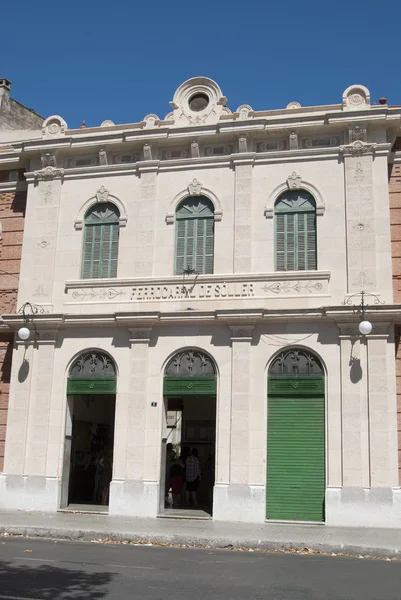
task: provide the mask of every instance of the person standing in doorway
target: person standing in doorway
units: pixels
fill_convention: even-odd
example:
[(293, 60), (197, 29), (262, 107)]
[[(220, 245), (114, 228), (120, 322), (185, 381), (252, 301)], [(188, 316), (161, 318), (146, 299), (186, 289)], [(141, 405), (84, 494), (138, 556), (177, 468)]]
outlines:
[(181, 506), (185, 506), (187, 505), (186, 494), (186, 461), (191, 452), (191, 450), (189, 446), (184, 446), (184, 447), (180, 456), (180, 459), (183, 466), (183, 482), (181, 494)]
[(166, 447), (166, 460), (165, 483), (165, 507), (167, 508), (169, 505), (168, 500), (169, 502), (170, 479), (170, 470), (173, 463), (175, 459), (175, 455), (172, 443), (168, 443)]
[(197, 448), (193, 448), (189, 456), (186, 461), (186, 501), (188, 506), (191, 499), (194, 508), (197, 508), (197, 498), (196, 494), (201, 478), (201, 474), (199, 462), (198, 457), (198, 452)]

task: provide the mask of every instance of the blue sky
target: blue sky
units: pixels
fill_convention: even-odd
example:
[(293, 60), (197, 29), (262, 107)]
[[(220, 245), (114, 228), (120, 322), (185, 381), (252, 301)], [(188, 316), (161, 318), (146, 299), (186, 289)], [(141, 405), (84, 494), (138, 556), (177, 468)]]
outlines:
[(204, 75), (218, 81), (232, 111), (245, 102), (257, 110), (285, 107), (289, 101), (298, 100), (302, 105), (339, 103), (345, 88), (354, 83), (364, 84), (371, 90), (372, 103), (384, 95), (390, 104), (401, 104), (401, 52), (400, 35), (401, 2), (397, 0), (381, 3), (376, 0), (341, 0), (335, 3), (324, 0), (241, 1), (205, 0), (198, 2), (178, 0), (174, 2), (115, 0), (72, 0), (68, 2), (18, 0), (3, 3), (0, 12), (1, 34), (0, 76), (12, 80), (12, 97), (47, 117), (52, 114), (60, 114), (71, 128), (79, 126), (84, 119), (88, 126), (96, 126), (108, 118), (119, 124), (140, 121), (147, 113), (156, 113), (161, 119), (170, 111), (169, 102), (180, 83), (193, 76)]

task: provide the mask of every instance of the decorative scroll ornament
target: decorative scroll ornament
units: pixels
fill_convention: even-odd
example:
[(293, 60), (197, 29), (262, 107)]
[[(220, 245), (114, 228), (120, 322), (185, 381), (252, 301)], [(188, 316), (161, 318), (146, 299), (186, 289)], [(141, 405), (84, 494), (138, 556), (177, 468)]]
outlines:
[(199, 158), (200, 156), (199, 144), (198, 143), (195, 139), (191, 144), (191, 154), (192, 158)]
[(361, 140), (357, 140), (347, 145), (340, 146), (340, 151), (344, 154), (348, 154), (354, 156), (358, 156), (369, 153), (374, 151), (377, 145), (376, 143), (365, 143)]
[(238, 142), (238, 149), (240, 153), (246, 153), (248, 149), (247, 144), (247, 140), (246, 136), (240, 136)]
[(152, 160), (152, 149), (150, 145), (149, 144), (145, 144), (143, 148), (143, 157), (145, 161), (148, 160)]
[(58, 178), (63, 179), (64, 175), (64, 169), (59, 168), (55, 168), (51, 166), (48, 166), (38, 171), (34, 171), (34, 177), (36, 181), (50, 181)]
[(309, 376), (324, 375), (324, 371), (320, 360), (311, 352), (301, 349), (290, 349), (282, 352), (275, 358), (269, 369), (269, 375), (278, 376)]
[(367, 129), (365, 124), (365, 126), (361, 126), (357, 124), (356, 124), (349, 128), (349, 142), (351, 143), (357, 141), (367, 142)]
[(109, 190), (105, 188), (106, 187), (102, 185), (97, 191), (96, 193), (96, 197), (98, 202), (108, 202)]
[(186, 377), (208, 377), (217, 375), (214, 363), (208, 355), (198, 350), (187, 350), (178, 353), (170, 360), (165, 369), (165, 376)]
[(75, 360), (70, 369), (69, 376), (75, 378), (91, 378), (116, 377), (116, 368), (114, 363), (110, 357), (104, 353), (97, 351), (89, 351), (84, 353), (83, 353)]
[(356, 84), (348, 87), (343, 93), (343, 109), (348, 110), (362, 110), (366, 109), (370, 107), (370, 92), (365, 86)]
[(45, 138), (52, 138), (64, 135), (67, 129), (67, 123), (60, 116), (56, 115), (52, 115), (46, 119), (43, 123), (42, 128), (42, 136)]
[(238, 113), (238, 119), (241, 120), (246, 120), (253, 117), (254, 113), (253, 108), (249, 105), (245, 104), (238, 107), (236, 112)]
[(99, 152), (99, 164), (102, 165), (107, 165), (108, 163), (107, 154), (105, 150), (103, 149), (102, 148)]
[(287, 184), (289, 189), (300, 189), (302, 180), (302, 177), (299, 175), (294, 171), (287, 179)]
[(188, 191), (190, 196), (194, 196), (202, 194), (201, 193), (202, 187), (202, 183), (200, 182), (195, 178), (189, 183), (188, 187)]
[(56, 162), (56, 158), (55, 155), (48, 152), (47, 152), (43, 154), (42, 153), (41, 160), (42, 168), (51, 167), (55, 167), (57, 166)]
[(145, 128), (153, 128), (157, 125), (155, 124), (160, 120), (158, 116), (155, 114), (149, 114), (145, 116), (143, 120), (145, 123)]
[(301, 104), (300, 103), (296, 101), (291, 101), (286, 107), (286, 109), (294, 109), (301, 108)]

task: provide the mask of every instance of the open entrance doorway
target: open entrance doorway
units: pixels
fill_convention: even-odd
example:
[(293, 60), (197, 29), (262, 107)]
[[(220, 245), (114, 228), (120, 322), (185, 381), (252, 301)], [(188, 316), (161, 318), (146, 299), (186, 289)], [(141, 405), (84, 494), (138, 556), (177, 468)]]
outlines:
[(216, 408), (216, 371), (214, 363), (209, 356), (199, 350), (186, 350), (175, 355), (167, 365), (164, 378), (164, 422), (162, 440), (161, 488), (160, 515), (165, 516), (195, 518), (210, 518), (213, 511), (213, 494), (215, 474)]
[(95, 351), (88, 351), (75, 360), (70, 370), (67, 387), (67, 403), (68, 407), (67, 418), (62, 497), (62, 508), (90, 511), (106, 511), (109, 503), (109, 488), (112, 477), (116, 389), (116, 371), (114, 363), (110, 357), (103, 353)]

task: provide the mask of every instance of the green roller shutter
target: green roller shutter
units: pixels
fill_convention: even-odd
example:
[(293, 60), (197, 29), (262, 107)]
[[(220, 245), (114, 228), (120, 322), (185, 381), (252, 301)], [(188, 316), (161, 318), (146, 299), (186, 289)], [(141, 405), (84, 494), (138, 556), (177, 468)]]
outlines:
[(325, 481), (325, 416), (324, 379), (312, 377), (269, 377), (267, 459), (267, 519), (302, 521), (324, 521)]

